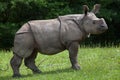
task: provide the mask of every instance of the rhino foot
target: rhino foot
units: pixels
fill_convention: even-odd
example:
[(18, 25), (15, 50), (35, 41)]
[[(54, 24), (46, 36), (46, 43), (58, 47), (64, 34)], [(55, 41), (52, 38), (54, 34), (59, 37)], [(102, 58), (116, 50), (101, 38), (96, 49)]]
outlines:
[(39, 70), (38, 70), (32, 72), (35, 74), (39, 74), (43, 72)]
[(23, 77), (19, 74), (15, 74), (11, 77), (16, 78), (18, 78)]
[(75, 70), (80, 70), (80, 66), (78, 65), (76, 65), (71, 67)]

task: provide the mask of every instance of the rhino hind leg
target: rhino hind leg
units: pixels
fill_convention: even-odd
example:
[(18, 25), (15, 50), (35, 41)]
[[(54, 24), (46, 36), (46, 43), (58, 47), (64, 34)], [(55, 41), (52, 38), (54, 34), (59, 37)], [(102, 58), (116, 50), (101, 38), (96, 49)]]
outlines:
[(13, 77), (21, 77), (20, 73), (19, 72), (19, 68), (22, 62), (22, 60), (23, 58), (19, 56), (14, 53), (14, 55), (11, 60), (10, 62), (13, 72)]
[(32, 53), (29, 57), (25, 58), (24, 63), (25, 63), (25, 67), (26, 66), (34, 72), (32, 73), (41, 73), (41, 72), (37, 67), (35, 64), (35, 59), (37, 55), (37, 51), (34, 49)]

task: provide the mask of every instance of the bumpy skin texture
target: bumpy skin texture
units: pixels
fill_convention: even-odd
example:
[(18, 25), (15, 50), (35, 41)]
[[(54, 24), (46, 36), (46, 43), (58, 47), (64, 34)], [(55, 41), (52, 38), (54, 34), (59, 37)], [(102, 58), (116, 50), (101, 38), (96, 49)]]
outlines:
[[(79, 28), (76, 24), (76, 23), (73, 22), (71, 18), (67, 17), (67, 20), (66, 18), (65, 20), (66, 16), (65, 18), (63, 17), (59, 17), (61, 18), (61, 25), (60, 27), (60, 23), (58, 19), (46, 20), (40, 20), (30, 21), (30, 23), (29, 21), (30, 27), (27, 23), (21, 27), (21, 28), (16, 34), (14, 43), (14, 47), (13, 49), (16, 54), (20, 56), (25, 58), (31, 55), (32, 52), (34, 48), (37, 48), (41, 53), (49, 55), (58, 53), (59, 52), (63, 51), (68, 43), (75, 40), (80, 41), (84, 37), (84, 33), (81, 32)], [(62, 18), (64, 19), (63, 21)], [(79, 17), (78, 15), (77, 17)], [(64, 48), (63, 46), (64, 44)], [(75, 17), (76, 19), (76, 16)]]
[(93, 12), (88, 12), (88, 8), (85, 4), (84, 6), (84, 10), (85, 14), (76, 14), (61, 16), (55, 19), (45, 20), (34, 20), (24, 24), (16, 33), (14, 43), (13, 51), (14, 55), (11, 60), (10, 62), (13, 70), (13, 77), (20, 77), (19, 68), (21, 64), (23, 58), (25, 59), (24, 61), (25, 65), (33, 71), (33, 73), (41, 73), (41, 72), (37, 67), (35, 64), (35, 59), (37, 55), (37, 52), (48, 55), (52, 55), (62, 51), (66, 49), (69, 51), (69, 57), (71, 62), (72, 68), (76, 70), (80, 69), (80, 67), (78, 64), (77, 59), (78, 47), (80, 42), (86, 38), (88, 34), (98, 34), (102, 33), (108, 29), (107, 24), (106, 24), (104, 19), (98, 18), (95, 15), (96, 11), (98, 11), (99, 6), (98, 4), (94, 6)]

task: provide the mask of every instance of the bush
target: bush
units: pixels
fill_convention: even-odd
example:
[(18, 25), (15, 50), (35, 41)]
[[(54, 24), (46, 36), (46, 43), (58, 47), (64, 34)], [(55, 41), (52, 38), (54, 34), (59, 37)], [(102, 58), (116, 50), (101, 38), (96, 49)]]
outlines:
[(16, 31), (16, 27), (19, 25), (12, 23), (4, 23), (6, 24), (0, 23), (0, 49), (6, 49), (4, 50), (11, 48), (13, 45), (14, 36)]
[(15, 32), (20, 28), (23, 23), (29, 21), (29, 20), (38, 19), (46, 19), (55, 18), (59, 16), (59, 15), (72, 14), (77, 14), (82, 13), (82, 5), (86, 4), (87, 5), (90, 7), (90, 11), (91, 10), (94, 4), (99, 3), (103, 6), (100, 7), (102, 7), (99, 14), (96, 15), (99, 17), (104, 17), (109, 27), (109, 30), (105, 33), (98, 36), (94, 37), (94, 35), (89, 39), (86, 42), (86, 44), (93, 43), (91, 44), (96, 44), (98, 43), (104, 45), (111, 43), (117, 45), (119, 42), (120, 44), (120, 37), (119, 39), (120, 34), (119, 30), (120, 30), (119, 24), (120, 20), (120, 0), (83, 0), (1, 0), (0, 3), (0, 43), (1, 41), (0, 46), (1, 48), (6, 47), (12, 47), (13, 39)]

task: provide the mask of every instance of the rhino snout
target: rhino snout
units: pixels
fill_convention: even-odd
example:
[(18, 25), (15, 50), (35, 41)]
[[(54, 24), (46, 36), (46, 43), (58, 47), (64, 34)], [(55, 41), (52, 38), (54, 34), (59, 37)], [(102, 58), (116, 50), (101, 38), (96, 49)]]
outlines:
[(102, 18), (101, 17), (101, 22), (102, 22), (99, 29), (103, 31), (105, 31), (109, 28), (108, 27), (104, 19)]
[(106, 30), (105, 31), (109, 28), (107, 26), (101, 25), (102, 30)]

